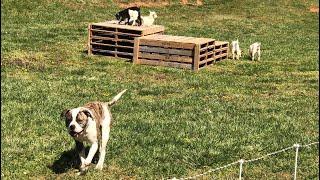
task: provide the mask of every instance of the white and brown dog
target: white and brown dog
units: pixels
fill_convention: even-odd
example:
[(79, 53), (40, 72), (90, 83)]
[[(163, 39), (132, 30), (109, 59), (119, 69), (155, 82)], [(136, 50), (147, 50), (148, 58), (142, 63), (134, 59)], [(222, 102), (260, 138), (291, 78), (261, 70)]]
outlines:
[(252, 62), (253, 61), (256, 54), (257, 54), (258, 61), (260, 60), (261, 50), (260, 51), (261, 47), (261, 43), (260, 42), (256, 42), (252, 44), (251, 44), (249, 48), (249, 54), (251, 58)]
[[(74, 138), (76, 144), (76, 148), (80, 158), (81, 162), (80, 169), (80, 174), (86, 171), (91, 163), (94, 156), (99, 148), (100, 155), (96, 168), (102, 170), (106, 152), (106, 147), (109, 137), (111, 122), (112, 118), (110, 110), (110, 107), (115, 104), (126, 90), (123, 90), (110, 101), (108, 102), (92, 102), (88, 103), (81, 107), (76, 108), (62, 111), (61, 116), (65, 118), (66, 126), (70, 135)], [(84, 142), (91, 144), (91, 146), (87, 157), (85, 157), (85, 151)]]

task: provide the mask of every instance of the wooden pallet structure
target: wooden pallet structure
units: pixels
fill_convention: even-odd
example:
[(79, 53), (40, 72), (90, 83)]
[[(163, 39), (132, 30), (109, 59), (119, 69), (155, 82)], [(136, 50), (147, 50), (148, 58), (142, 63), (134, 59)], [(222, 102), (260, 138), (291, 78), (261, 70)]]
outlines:
[(119, 24), (115, 21), (108, 21), (104, 22), (96, 23), (89, 24), (88, 29), (88, 55), (94, 54), (98, 54), (102, 55), (119, 57), (126, 58), (132, 60), (133, 56), (134, 38), (141, 37), (154, 34), (159, 34), (157, 33), (163, 34), (164, 30), (164, 27), (159, 25), (145, 26), (131, 26), (127, 25)]
[(229, 47), (229, 42), (223, 41), (215, 41), (214, 48), (214, 57), (215, 61), (219, 61), (221, 60), (228, 59)]
[(191, 69), (196, 71), (207, 66), (213, 64), (217, 60), (221, 60), (227, 58), (228, 48), (228, 43), (224, 42), (218, 41), (218, 44), (214, 39), (206, 38), (200, 38), (181, 36), (176, 36), (156, 34), (154, 35), (140, 37), (135, 39), (135, 43), (133, 61), (136, 64), (145, 64), (152, 65), (167, 66), (187, 69)]

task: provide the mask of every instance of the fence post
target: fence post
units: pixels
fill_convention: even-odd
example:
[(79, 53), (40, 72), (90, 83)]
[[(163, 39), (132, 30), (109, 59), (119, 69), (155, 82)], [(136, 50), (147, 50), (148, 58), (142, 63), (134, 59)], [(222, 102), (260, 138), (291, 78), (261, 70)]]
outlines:
[(243, 168), (244, 159), (240, 159), (239, 161), (240, 165), (239, 176), (239, 180), (241, 180), (242, 176), (242, 172)]
[(294, 176), (294, 180), (296, 180), (297, 175), (298, 161), (298, 153), (300, 145), (298, 144), (296, 144), (292, 145), (296, 148), (295, 161), (295, 165)]

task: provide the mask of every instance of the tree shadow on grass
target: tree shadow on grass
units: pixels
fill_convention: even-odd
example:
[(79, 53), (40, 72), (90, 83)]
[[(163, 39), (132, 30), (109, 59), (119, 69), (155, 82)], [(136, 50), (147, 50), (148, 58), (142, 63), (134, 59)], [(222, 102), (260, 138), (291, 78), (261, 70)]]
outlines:
[[(59, 159), (55, 160), (52, 165), (48, 165), (48, 169), (49, 168), (56, 174), (60, 174), (65, 173), (70, 170), (73, 169), (79, 169), (80, 163), (80, 159), (78, 154), (75, 148), (67, 151), (65, 151), (60, 155)], [(97, 152), (92, 161), (92, 163), (96, 164), (98, 159), (98, 153)], [(86, 147), (85, 151), (87, 156), (90, 147)]]

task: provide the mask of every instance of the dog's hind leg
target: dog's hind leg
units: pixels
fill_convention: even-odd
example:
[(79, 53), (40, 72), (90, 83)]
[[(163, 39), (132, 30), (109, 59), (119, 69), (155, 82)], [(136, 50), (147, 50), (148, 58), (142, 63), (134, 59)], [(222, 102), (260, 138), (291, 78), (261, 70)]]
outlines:
[(254, 59), (256, 52), (254, 49), (252, 52), (251, 60), (254, 61)]
[(98, 162), (95, 168), (101, 170), (103, 169), (104, 159), (105, 161), (106, 147), (107, 143), (109, 139), (110, 128), (108, 124), (106, 123), (105, 122), (102, 126), (102, 135), (101, 133), (102, 138), (99, 150), (100, 150), (100, 153)]

